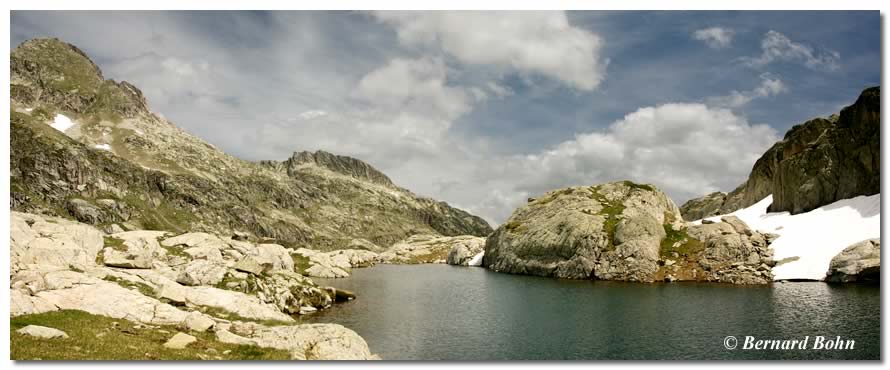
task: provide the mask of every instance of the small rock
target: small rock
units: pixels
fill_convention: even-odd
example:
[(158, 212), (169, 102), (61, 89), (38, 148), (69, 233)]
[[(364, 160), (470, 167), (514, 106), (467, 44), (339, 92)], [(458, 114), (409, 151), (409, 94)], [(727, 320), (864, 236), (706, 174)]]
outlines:
[(302, 306), (304, 307), (300, 307), (299, 313), (300, 315), (304, 315), (314, 313), (318, 310), (314, 307), (308, 306)]
[(28, 325), (16, 331), (18, 333), (44, 339), (64, 338), (68, 338), (68, 335), (64, 332), (60, 330), (53, 328), (35, 325)]
[(236, 270), (251, 273), (255, 275), (261, 275), (264, 269), (254, 258), (250, 257), (245, 257), (236, 263), (234, 267), (232, 267)]
[(702, 218), (701, 223), (705, 225), (709, 224), (713, 224), (716, 223), (712, 220), (707, 219), (703, 219)]
[(167, 348), (176, 349), (183, 349), (190, 344), (196, 342), (197, 338), (193, 336), (181, 332), (176, 334), (166, 342), (163, 346)]
[(193, 312), (186, 317), (185, 324), (186, 328), (193, 331), (199, 332), (203, 332), (209, 329), (214, 326), (215, 322), (211, 319), (204, 315), (196, 312)]
[(234, 231), (233, 235), (232, 235), (231, 239), (235, 240), (244, 241), (248, 240), (249, 236), (249, 234), (245, 232), (239, 231)]

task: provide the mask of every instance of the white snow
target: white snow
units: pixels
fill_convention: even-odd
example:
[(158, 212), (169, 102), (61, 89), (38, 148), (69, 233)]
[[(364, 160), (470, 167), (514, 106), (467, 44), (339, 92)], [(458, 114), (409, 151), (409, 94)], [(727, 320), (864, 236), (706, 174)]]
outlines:
[(468, 262), (468, 266), (481, 266), (484, 255), (484, 250), (476, 255)]
[(71, 120), (71, 119), (61, 114), (57, 114), (54, 118), (53, 123), (50, 124), (50, 126), (59, 131), (64, 132), (75, 124)]
[[(778, 261), (785, 258), (797, 256), (799, 260), (778, 265), (773, 270), (775, 280), (801, 279), (822, 280), (827, 272), (831, 259), (845, 248), (857, 242), (872, 238), (880, 238), (880, 194), (870, 195), (841, 200), (805, 213), (793, 215), (787, 212), (766, 213), (767, 208), (772, 202), (772, 195), (749, 207), (732, 213), (756, 230), (781, 235), (770, 245), (774, 252), (774, 259)], [(719, 222), (721, 216), (715, 216), (707, 219)]]
[(110, 151), (112, 150), (109, 144), (98, 144), (94, 146), (97, 149), (105, 150)]

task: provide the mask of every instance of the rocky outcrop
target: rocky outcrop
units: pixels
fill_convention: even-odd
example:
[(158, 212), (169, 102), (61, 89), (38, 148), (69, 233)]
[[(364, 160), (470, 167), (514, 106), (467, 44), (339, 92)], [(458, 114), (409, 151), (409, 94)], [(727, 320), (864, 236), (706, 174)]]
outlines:
[(60, 330), (53, 328), (35, 325), (28, 325), (15, 331), (18, 333), (31, 336), (36, 338), (47, 339), (51, 339), (60, 338), (64, 339), (69, 337), (66, 333)]
[(483, 263), (487, 268), (495, 271), (573, 279), (592, 279), (642, 281), (654, 281), (658, 266), (660, 243), (665, 236), (664, 225), (670, 225), (681, 219), (678, 208), (665, 194), (649, 185), (641, 185), (626, 181), (587, 187), (572, 187), (549, 192), (514, 211), (510, 218), (487, 238)]
[(448, 237), (432, 234), (418, 234), (409, 237), (392, 245), (388, 250), (380, 254), (380, 258), (383, 263), (398, 264), (446, 263), (446, 258), (453, 248), (462, 245), (470, 245), (479, 243), (482, 238), (468, 235)]
[(684, 220), (699, 220), (708, 217), (718, 215), (726, 200), (727, 194), (722, 192), (714, 192), (699, 198), (689, 200), (680, 207), (680, 212)]
[(480, 266), (484, 254), (485, 238), (472, 238), (455, 243), (449, 252), (446, 259), (446, 263), (453, 265), (472, 266)]
[[(787, 211), (793, 214), (806, 212), (842, 199), (846, 199), (861, 195), (872, 195), (880, 192), (880, 87), (872, 87), (863, 91), (855, 103), (841, 110), (840, 114), (827, 119), (817, 118), (793, 127), (785, 135), (782, 141), (775, 144), (757, 160), (746, 182), (728, 194), (716, 214), (728, 214), (739, 209), (749, 207), (772, 193), (773, 200), (769, 212)], [(691, 200), (683, 206), (692, 212), (685, 219), (698, 219), (696, 210), (706, 204), (710, 210), (717, 199), (711, 194), (705, 197)]]
[(880, 282), (880, 248), (881, 244), (880, 239), (869, 239), (852, 245), (846, 248), (832, 259), (825, 280), (834, 283), (865, 282)]
[[(17, 316), (64, 310), (79, 310), (87, 313), (151, 325), (170, 325), (193, 332), (217, 331), (219, 340), (229, 343), (241, 337), (228, 331), (251, 328), (241, 344), (290, 350), (294, 359), (375, 359), (364, 341), (355, 332), (335, 324), (297, 325), (292, 315), (308, 314), (355, 297), (353, 293), (316, 285), (312, 280), (293, 271), (294, 265), (287, 250), (279, 245), (220, 238), (208, 233), (188, 233), (171, 237), (167, 232), (139, 230), (123, 232), (105, 236), (91, 226), (63, 219), (16, 212), (12, 212), (10, 242), (14, 267), (10, 282), (10, 315)], [(145, 265), (116, 267), (123, 263), (105, 260), (108, 251), (138, 257)], [(191, 336), (181, 333), (171, 338), (168, 348), (184, 348), (192, 343)], [(366, 263), (358, 256), (369, 251), (342, 253), (336, 258), (357, 264)], [(249, 260), (258, 268), (247, 273), (233, 267)], [(259, 322), (277, 325), (267, 326)]]
[(487, 239), (483, 264), (494, 271), (575, 279), (592, 279), (649, 282), (660, 281), (713, 281), (740, 284), (762, 284), (771, 282), (772, 252), (768, 248), (770, 237), (752, 230), (738, 218), (727, 216), (720, 223), (708, 222), (698, 225), (684, 224), (677, 208), (665, 194), (649, 185), (640, 185), (625, 181), (586, 187), (575, 187), (552, 191), (516, 210), (511, 217)]
[[(235, 230), (246, 233), (245, 237), (287, 246), (309, 245), (322, 250), (345, 249), (356, 239), (366, 239), (370, 245), (389, 245), (415, 233), (437, 233), (445, 235), (486, 235), (492, 228), (480, 218), (396, 186), (380, 171), (357, 159), (322, 152), (298, 154), (284, 163), (266, 165), (240, 160), (185, 132), (147, 108), (143, 95), (129, 83), (105, 80), (98, 68), (80, 49), (56, 39), (38, 39), (25, 42), (12, 51), (10, 71), (11, 112), (10, 123), (11, 209), (18, 211), (47, 214), (82, 221), (110, 231), (149, 229), (177, 232), (202, 231), (217, 235), (232, 235)], [(60, 114), (74, 122), (63, 133), (48, 125)]]
[(302, 266), (298, 266), (299, 270), (309, 276), (327, 278), (337, 278), (348, 277), (352, 268), (368, 267), (372, 266), (380, 261), (380, 256), (376, 253), (365, 250), (340, 250), (327, 253), (303, 248), (292, 251), (295, 260), (299, 260)]

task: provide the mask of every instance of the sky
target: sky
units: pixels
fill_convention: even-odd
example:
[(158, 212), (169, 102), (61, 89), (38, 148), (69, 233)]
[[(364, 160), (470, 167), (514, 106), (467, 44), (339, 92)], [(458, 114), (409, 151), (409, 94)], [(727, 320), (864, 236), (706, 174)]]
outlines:
[(57, 37), (81, 48), (100, 66), (106, 78), (129, 81), (143, 91), (152, 110), (230, 154), (247, 160), (286, 159), (294, 152), (321, 150), (356, 157), (382, 170), (397, 184), (419, 194), (441, 199), (499, 225), (526, 199), (557, 188), (622, 180), (655, 184), (678, 203), (715, 191), (729, 192), (745, 180), (757, 158), (792, 126), (816, 117), (825, 117), (852, 103), (865, 87), (880, 85), (880, 12), (678, 12), (609, 11), (437, 12), (205, 11), (201, 12), (11, 11), (11, 47), (33, 37)]

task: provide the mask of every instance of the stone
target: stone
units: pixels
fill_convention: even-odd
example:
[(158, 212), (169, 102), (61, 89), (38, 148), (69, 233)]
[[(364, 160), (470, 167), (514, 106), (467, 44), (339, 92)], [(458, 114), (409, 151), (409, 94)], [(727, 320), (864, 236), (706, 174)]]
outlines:
[(106, 266), (123, 268), (138, 269), (148, 269), (152, 268), (152, 262), (153, 260), (150, 255), (140, 254), (136, 254), (118, 251), (111, 248), (105, 248), (103, 251), (103, 262)]
[(187, 329), (193, 331), (200, 332), (204, 332), (211, 328), (215, 325), (215, 321), (205, 315), (198, 312), (193, 312), (187, 316), (184, 324)]
[(181, 305), (186, 303), (186, 294), (187, 290), (183, 287), (176, 283), (172, 282), (161, 286), (161, 287), (158, 293), (158, 297), (169, 301)]
[(448, 254), (445, 262), (452, 265), (460, 265), (467, 266), (472, 259), (479, 254), (484, 252), (485, 238), (478, 237), (474, 237), (468, 240), (459, 242), (454, 244)]
[(317, 309), (315, 307), (307, 306), (303, 306), (305, 307), (300, 307), (299, 313), (300, 315), (304, 315), (313, 313), (317, 312)]
[(655, 280), (658, 267), (660, 244), (665, 234), (664, 225), (673, 225), (682, 221), (679, 210), (667, 195), (651, 186), (624, 181), (585, 187), (573, 187), (551, 191), (516, 209), (508, 220), (487, 238), (483, 263), (489, 269), (501, 272), (578, 279), (620, 280), (650, 282)]
[(849, 246), (831, 259), (825, 280), (831, 283), (872, 282), (880, 282), (880, 248), (881, 244), (880, 239), (868, 239)]
[(184, 349), (189, 345), (193, 343), (197, 342), (197, 338), (193, 336), (181, 332), (176, 334), (163, 344), (164, 347), (172, 349)]
[(371, 353), (365, 341), (353, 331), (337, 324), (306, 324), (290, 326), (256, 326), (249, 338), (257, 342), (258, 346), (285, 350), (290, 352), (293, 360), (366, 360), (379, 358)]
[(445, 263), (448, 255), (454, 247), (460, 244), (474, 244), (479, 242), (479, 238), (471, 235), (449, 236), (444, 236), (433, 234), (417, 234), (400, 241), (396, 243), (384, 252), (380, 254), (380, 260), (385, 263), (396, 264), (441, 263)]
[(66, 206), (68, 212), (78, 221), (89, 224), (93, 224), (93, 225), (105, 222), (107, 216), (102, 211), (100, 208), (82, 199), (69, 199)]
[(206, 260), (194, 260), (186, 264), (176, 280), (181, 284), (190, 286), (209, 285), (215, 285), (223, 280), (227, 271), (227, 267), (223, 263)]
[(82, 269), (88, 268), (96, 265), (96, 257), (104, 245), (104, 233), (91, 226), (63, 219), (16, 212), (10, 212), (10, 246), (11, 270), (14, 272), (28, 265), (53, 266), (65, 267), (72, 266)]
[(253, 258), (248, 256), (243, 258), (235, 264), (233, 268), (236, 270), (258, 275), (262, 274), (264, 270), (262, 266)]
[(223, 343), (227, 343), (231, 344), (242, 345), (257, 346), (257, 341), (253, 340), (234, 334), (227, 330), (217, 330), (215, 334), (216, 334), (217, 340)]
[(60, 330), (53, 328), (43, 326), (33, 325), (29, 325), (15, 331), (18, 333), (34, 337), (43, 339), (68, 338), (69, 336), (64, 332)]

